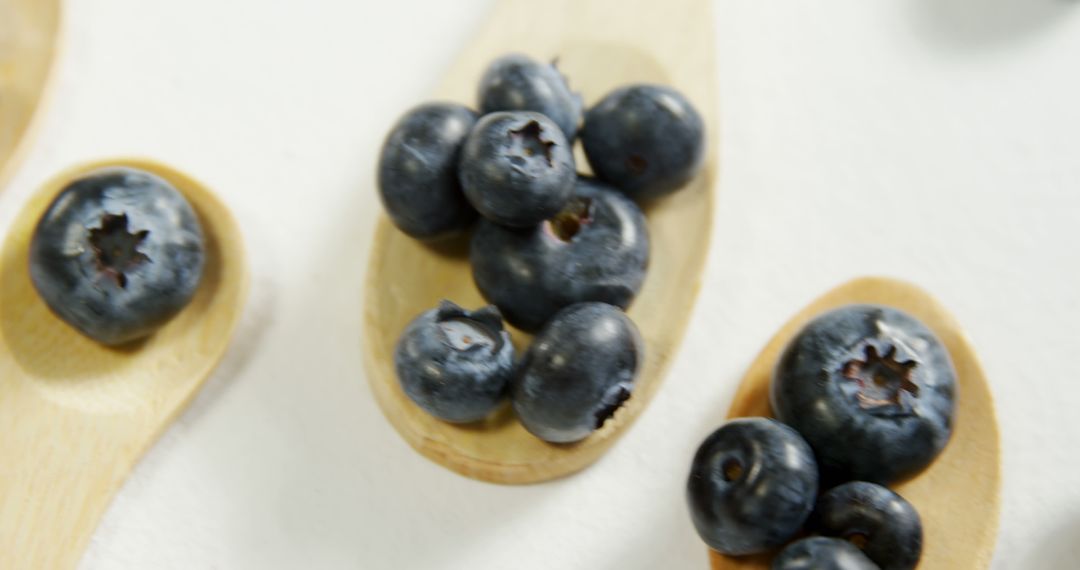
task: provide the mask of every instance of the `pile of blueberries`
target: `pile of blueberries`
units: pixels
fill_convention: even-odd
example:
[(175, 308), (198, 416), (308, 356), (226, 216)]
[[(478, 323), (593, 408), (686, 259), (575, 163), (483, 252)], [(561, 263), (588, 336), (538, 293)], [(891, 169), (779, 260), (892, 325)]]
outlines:
[[(478, 89), (480, 114), (458, 103), (429, 103), (412, 109), (396, 123), (385, 140), (378, 165), (379, 194), (391, 221), (404, 233), (424, 241), (444, 240), (471, 229), (470, 260), (474, 282), (490, 306), (471, 312), (447, 301), (415, 318), (405, 329), (395, 349), (395, 366), (403, 390), (420, 408), (442, 420), (461, 423), (483, 420), (509, 395), (517, 416), (530, 432), (548, 442), (567, 443), (581, 440), (600, 427), (629, 398), (643, 358), (643, 342), (634, 324), (624, 313), (642, 286), (649, 259), (649, 238), (644, 216), (634, 200), (648, 200), (679, 190), (698, 173), (703, 163), (705, 140), (702, 118), (684, 96), (669, 87), (639, 84), (616, 89), (587, 110), (555, 67), (512, 53), (493, 62), (483, 75)], [(518, 363), (502, 318), (515, 326), (538, 335)], [(578, 175), (572, 145), (579, 136), (595, 178)]]
[(806, 534), (811, 536), (789, 543), (773, 560), (773, 570), (818, 569), (871, 569), (900, 570), (914, 568), (921, 556), (923, 535), (920, 517), (911, 504), (886, 487), (920, 472), (938, 456), (951, 437), (955, 409), (956, 375), (946, 348), (924, 324), (897, 309), (875, 305), (847, 305), (814, 318), (788, 344), (774, 370), (768, 395), (776, 420), (762, 417), (734, 419), (719, 428), (702, 443), (693, 459), (686, 492), (692, 519), (700, 536), (714, 551), (733, 556), (764, 553)]

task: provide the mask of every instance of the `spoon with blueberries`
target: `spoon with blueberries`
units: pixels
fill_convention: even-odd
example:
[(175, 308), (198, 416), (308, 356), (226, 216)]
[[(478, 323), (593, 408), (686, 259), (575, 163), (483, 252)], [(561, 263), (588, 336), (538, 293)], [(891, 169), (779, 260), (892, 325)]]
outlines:
[(19, 553), (19, 562), (34, 567), (74, 567), (109, 500), (138, 459), (196, 393), (224, 354), (246, 298), (248, 275), (239, 231), (229, 212), (204, 185), (172, 168), (150, 161), (124, 159), (77, 166), (46, 182), (18, 215), (3, 244), (0, 271), (0, 415), (6, 421), (0, 433), (0, 454), (8, 464), (0, 481), (0, 496), (17, 498), (36, 509), (10, 509), (0, 514), (0, 527), (20, 530), (0, 535), (0, 567), (6, 567), (4, 553)]
[(1000, 471), (998, 431), (991, 394), (972, 348), (956, 322), (938, 302), (916, 286), (885, 278), (862, 278), (833, 289), (790, 320), (770, 342), (750, 368), (728, 414), (730, 418), (701, 444), (691, 464), (685, 495), (691, 520), (710, 551), (712, 568), (839, 569), (985, 568), (989, 565), (996, 536), (999, 509)]
[(499, 3), (492, 18), (451, 68), (433, 100), (411, 107), (390, 127), (377, 160), (376, 190), (385, 213), (376, 230), (366, 286), (364, 350), (369, 382), (388, 420), (418, 452), (461, 474), (497, 483), (530, 483), (565, 476), (596, 461), (645, 408), (683, 334), (697, 290), (710, 233), (715, 166), (710, 154), (715, 134), (713, 53), (691, 48), (711, 42), (707, 1), (689, 1), (683, 10), (648, 14), (631, 9), (615, 25), (576, 2), (559, 0), (578, 18), (543, 21), (560, 10), (537, 11), (525, 2)]

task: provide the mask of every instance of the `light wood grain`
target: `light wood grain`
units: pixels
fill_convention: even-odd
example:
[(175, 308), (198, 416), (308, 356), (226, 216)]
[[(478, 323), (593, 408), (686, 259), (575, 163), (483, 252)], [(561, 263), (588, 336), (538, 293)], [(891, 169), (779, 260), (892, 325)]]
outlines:
[(0, 0), (0, 189), (2, 189), (29, 145), (35, 121), (46, 97), (61, 36), (62, 0)]
[[(45, 184), (17, 218), (3, 246), (0, 262), (0, 459), (0, 568), (7, 570), (73, 569), (107, 504), (137, 460), (193, 396), (222, 357), (241, 312), (248, 287), (248, 277), (240, 233), (230, 214), (211, 192), (191, 178), (164, 166), (144, 160), (115, 160), (76, 167)], [(78, 175), (108, 165), (127, 165), (156, 173), (178, 187), (194, 206), (205, 231), (207, 254), (203, 279), (192, 302), (163, 328), (136, 347), (112, 350), (87, 339), (52, 314), (34, 290), (28, 275), (28, 245), (36, 222), (60, 189)]]
[[(920, 513), (924, 527), (924, 549), (919, 568), (960, 570), (987, 568), (991, 561), (998, 528), (1001, 477), (999, 431), (993, 399), (984, 373), (969, 340), (957, 322), (940, 303), (923, 290), (911, 284), (887, 278), (862, 278), (847, 283), (823, 295), (791, 319), (770, 341), (750, 367), (733, 401), (728, 418), (771, 415), (768, 399), (768, 387), (775, 362), (790, 339), (812, 318), (828, 310), (851, 303), (872, 303), (889, 305), (907, 312), (925, 323), (942, 341), (952, 357), (958, 380), (958, 405), (953, 438), (929, 469), (893, 488), (913, 504)], [(759, 569), (768, 568), (769, 555), (739, 560), (709, 551), (713, 570)]]
[[(685, 93), (705, 118), (709, 148), (704, 172), (686, 188), (645, 208), (652, 245), (649, 271), (641, 293), (629, 311), (647, 343), (646, 362), (633, 397), (601, 430), (573, 446), (544, 443), (526, 432), (506, 407), (483, 425), (459, 426), (441, 422), (424, 414), (403, 394), (395, 376), (392, 355), (395, 339), (414, 316), (445, 298), (471, 308), (484, 304), (472, 280), (467, 258), (467, 239), (437, 248), (426, 247), (396, 230), (383, 215), (378, 223), (367, 278), (364, 321), (364, 354), (368, 377), (376, 398), (390, 422), (417, 451), (451, 469), (473, 478), (502, 483), (530, 483), (560, 477), (581, 469), (598, 459), (642, 412), (655, 393), (684, 332), (697, 293), (710, 236), (717, 165), (714, 44), (710, 2), (703, 0), (680, 2), (677, 6), (651, 1), (553, 0), (538, 4), (522, 0), (498, 4), (492, 16), (449, 69), (433, 98), (475, 104), (475, 89), (484, 68), (495, 58), (510, 51), (523, 52), (545, 61), (556, 57), (574, 89), (583, 92), (587, 105), (624, 83), (647, 82), (671, 85)], [(518, 349), (528, 346), (528, 335), (513, 330)], [(579, 170), (588, 168), (578, 152)]]

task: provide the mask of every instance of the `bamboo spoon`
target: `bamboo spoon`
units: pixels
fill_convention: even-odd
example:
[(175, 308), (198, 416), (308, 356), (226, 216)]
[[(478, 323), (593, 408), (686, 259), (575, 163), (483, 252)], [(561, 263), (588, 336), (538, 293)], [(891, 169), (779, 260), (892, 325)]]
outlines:
[[(852, 303), (870, 303), (890, 305), (907, 312), (922, 321), (941, 339), (952, 357), (958, 380), (957, 416), (952, 439), (943, 452), (926, 471), (893, 488), (916, 507), (924, 525), (924, 542), (920, 568), (979, 569), (989, 567), (997, 532), (1000, 497), (1000, 441), (995, 410), (989, 386), (970, 342), (952, 315), (928, 293), (909, 283), (885, 278), (870, 277), (853, 280), (823, 295), (795, 316), (773, 337), (750, 367), (728, 413), (729, 418), (771, 415), (768, 399), (768, 389), (773, 368), (781, 352), (791, 338), (813, 317), (833, 308)], [(732, 558), (710, 551), (712, 570), (767, 569), (771, 556)]]
[(28, 147), (32, 128), (48, 86), (60, 36), (62, 4), (60, 0), (0, 0), (0, 189), (4, 185)]
[[(576, 472), (598, 459), (626, 429), (651, 400), (682, 337), (698, 291), (711, 230), (717, 146), (714, 46), (710, 2), (704, 0), (681, 1), (677, 9), (660, 2), (640, 0), (551, 0), (541, 4), (518, 0), (498, 3), (492, 16), (448, 70), (434, 98), (475, 104), (476, 86), (485, 67), (495, 58), (513, 50), (547, 61), (557, 56), (559, 67), (590, 104), (619, 85), (641, 81), (672, 85), (686, 94), (706, 120), (709, 152), (704, 172), (686, 188), (646, 208), (651, 240), (651, 261), (644, 287), (629, 312), (646, 340), (646, 362), (633, 397), (604, 427), (585, 440), (573, 445), (549, 445), (528, 434), (505, 408), (482, 425), (457, 426), (435, 420), (418, 409), (399, 388), (393, 365), (394, 342), (409, 320), (444, 297), (471, 308), (484, 303), (472, 281), (467, 255), (467, 239), (439, 248), (426, 247), (397, 231), (384, 216), (378, 222), (367, 278), (364, 323), (364, 354), (368, 377), (378, 403), (391, 423), (418, 452), (455, 471), (485, 481), (517, 484), (544, 481)], [(515, 343), (520, 350), (527, 346), (528, 336), (514, 330)], [(582, 155), (578, 154), (578, 169), (588, 168)]]
[[(196, 393), (222, 357), (240, 315), (248, 287), (248, 275), (239, 232), (229, 212), (209, 190), (191, 178), (165, 166), (142, 160), (118, 160), (78, 166), (46, 183), (15, 220), (0, 256), (0, 458), (0, 567), (6, 570), (74, 568), (108, 503), (134, 464)], [(101, 167), (123, 165), (149, 170), (169, 181), (184, 193), (198, 214), (204, 230), (207, 251), (203, 280), (192, 302), (169, 323), (136, 348), (108, 349), (82, 336), (52, 314), (34, 290), (28, 275), (28, 244), (37, 221), (57, 193), (74, 178)]]

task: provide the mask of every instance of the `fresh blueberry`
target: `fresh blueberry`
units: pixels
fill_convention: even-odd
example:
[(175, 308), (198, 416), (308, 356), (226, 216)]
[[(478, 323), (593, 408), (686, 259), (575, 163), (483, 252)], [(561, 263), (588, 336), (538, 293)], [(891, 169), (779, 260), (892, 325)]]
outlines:
[(809, 537), (795, 542), (784, 548), (772, 561), (771, 570), (879, 570), (878, 566), (871, 561), (861, 550), (848, 541), (825, 537)]
[(644, 217), (636, 205), (624, 195), (610, 187), (589, 179), (579, 178), (575, 186), (575, 193), (561, 212), (537, 226), (522, 231), (506, 228), (482, 220), (473, 235), (470, 256), (475, 282), (486, 299), (500, 308), (508, 321), (525, 330), (537, 330), (561, 308), (577, 302), (596, 301), (627, 308), (642, 286), (649, 257), (649, 239)]
[(927, 466), (947, 444), (952, 431), (956, 387), (955, 372), (945, 347), (924, 324), (894, 308), (871, 305), (850, 305), (833, 310), (812, 320), (788, 345), (775, 368), (770, 390), (771, 405), (776, 417), (799, 431), (815, 451), (824, 480), (837, 483), (852, 480), (865, 480), (886, 484), (908, 476)]
[(567, 443), (581, 440), (603, 425), (630, 396), (644, 357), (643, 342), (635, 325), (622, 311), (612, 305), (590, 302), (570, 306), (557, 313), (535, 338), (523, 359), (512, 383), (512, 401), (514, 409), (525, 428), (534, 435), (548, 442)]
[(433, 103), (419, 106), (411, 110), (397, 122), (384, 141), (378, 165), (378, 185), (382, 202), (392, 222), (403, 232), (418, 239), (433, 241), (457, 234), (466, 229), (476, 217), (475, 211), (467, 201), (461, 189), (457, 175), (457, 163), (464, 140), (476, 122), (476, 113), (461, 105), (446, 103)]
[(148, 172), (130, 168), (106, 168), (91, 173), (70, 183), (55, 198), (37, 224), (30, 246), (30, 277), (38, 293), (53, 312), (84, 335), (105, 345), (119, 345), (150, 335), (185, 307), (196, 292), (204, 266), (204, 238), (197, 215), (182, 194), (168, 182)]
[(401, 335), (395, 350), (395, 366), (402, 388), (412, 401), (431, 415), (448, 422), (462, 423), (480, 420), (493, 411), (504, 397), (514, 368), (514, 350), (509, 333), (505, 330), (497, 308), (488, 306), (475, 311), (468, 311), (448, 301), (442, 301), (438, 308), (424, 312), (413, 320)]
[(687, 498), (692, 520), (701, 538), (713, 549), (724, 554), (736, 556), (763, 552), (784, 543), (797, 533), (813, 507), (818, 488), (818, 472), (811, 449), (799, 434), (789, 427), (772, 419), (756, 417), (731, 420), (712, 433), (700, 446), (693, 460), (687, 486)]
[(877, 484), (858, 481), (838, 486), (823, 494), (808, 522), (809, 529), (818, 534), (846, 539), (858, 547), (883, 570), (909, 570), (915, 568), (921, 555), (923, 534), (920, 517), (912, 505), (894, 492)]
[(466, 197), (482, 215), (494, 222), (511, 227), (526, 227), (534, 225), (559, 212), (572, 193), (575, 176), (575, 165), (571, 150), (563, 133), (549, 118), (537, 112), (494, 112), (480, 119), (466, 140), (459, 164), (459, 175)]
[(615, 185), (633, 198), (649, 198), (673, 192), (683, 186), (697, 174), (703, 163), (705, 142), (703, 121), (689, 101), (678, 92), (668, 87), (652, 85), (634, 85), (615, 90), (586, 112), (581, 135), (588, 162), (597, 176)]
[(564, 77), (553, 64), (541, 64), (522, 54), (510, 54), (496, 60), (488, 67), (481, 80), (479, 90), (479, 99), (481, 111), (486, 114), (498, 111), (534, 111), (545, 115), (557, 124), (563, 132), (567, 140), (574, 140), (582, 116), (583, 104), (580, 96), (571, 91)]

